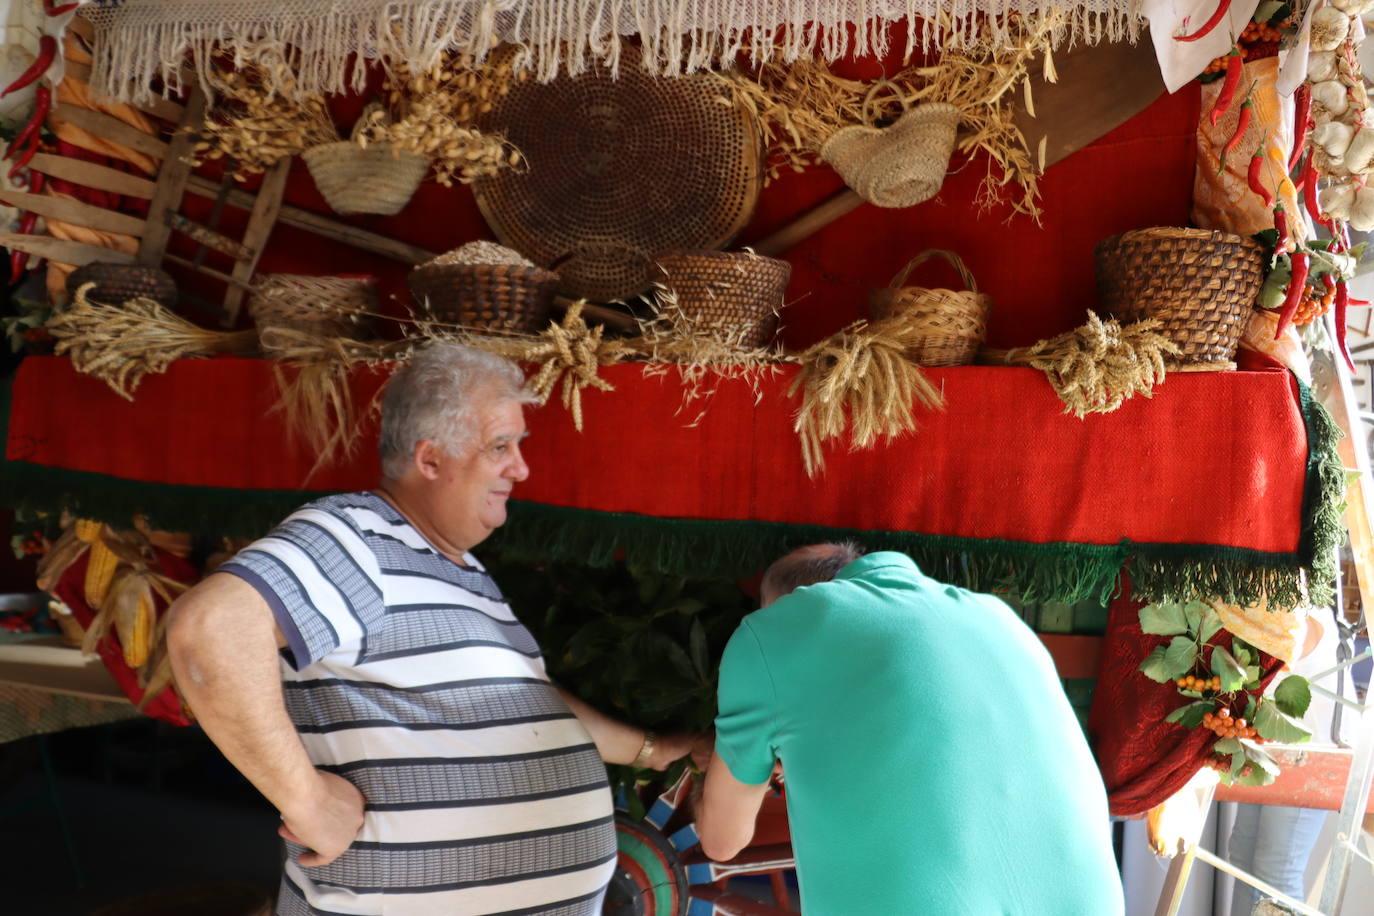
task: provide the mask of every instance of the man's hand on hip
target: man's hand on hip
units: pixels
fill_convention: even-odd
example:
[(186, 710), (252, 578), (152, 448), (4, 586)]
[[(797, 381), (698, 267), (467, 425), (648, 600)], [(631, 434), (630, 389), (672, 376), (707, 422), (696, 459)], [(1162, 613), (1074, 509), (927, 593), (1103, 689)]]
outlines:
[(283, 811), (283, 823), (278, 832), (283, 838), (311, 850), (299, 856), (299, 864), (306, 867), (328, 865), (351, 846), (363, 823), (365, 799), (360, 791), (345, 778), (318, 769), (316, 791), (289, 812)]

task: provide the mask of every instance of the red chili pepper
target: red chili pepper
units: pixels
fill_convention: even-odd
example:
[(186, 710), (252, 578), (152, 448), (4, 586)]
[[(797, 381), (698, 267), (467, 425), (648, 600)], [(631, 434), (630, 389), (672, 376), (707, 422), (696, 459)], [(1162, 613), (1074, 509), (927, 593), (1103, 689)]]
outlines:
[(1261, 146), (1251, 157), (1247, 176), (1250, 189), (1261, 197), (1266, 207), (1271, 207), (1275, 204), (1273, 195), (1263, 183), (1262, 169), (1265, 161)]
[(1303, 295), (1309, 268), (1309, 254), (1301, 250), (1290, 255), (1292, 271), (1285, 299), (1280, 309), (1274, 340), (1279, 340), (1295, 316)]
[(1274, 208), (1274, 223), (1277, 234), (1275, 254), (1284, 254), (1293, 247), (1285, 209), (1281, 200)]
[(1305, 81), (1295, 92), (1295, 106), (1294, 139), (1287, 165), (1289, 173), (1297, 164), (1302, 154), (1306, 141), (1311, 122), (1310, 110), (1311, 106), (1311, 85)]
[(1316, 170), (1313, 156), (1308, 155), (1304, 172), (1302, 192), (1305, 206), (1314, 223), (1322, 223), (1318, 195), (1318, 185), (1319, 175)]
[(1249, 95), (1241, 106), (1236, 127), (1232, 135), (1224, 147), (1220, 157), (1220, 165), (1219, 174), (1225, 171), (1225, 165), (1228, 154), (1237, 146), (1248, 129), (1252, 114), (1253, 108)]
[(5, 154), (6, 159), (12, 158), (16, 151), (26, 144), (31, 143), (36, 146), (45, 120), (51, 106), (52, 92), (46, 87), (40, 87), (35, 94), (34, 108), (29, 119), (7, 148)]
[(1209, 116), (1210, 124), (1216, 126), (1229, 108), (1239, 84), (1243, 68), (1243, 57), (1238, 47), (1234, 45), (1228, 58), (1226, 70), (1222, 86)]
[(1185, 42), (1197, 41), (1212, 32), (1225, 16), (1230, 6), (1230, 0), (1220, 0), (1216, 9), (1208, 20), (1194, 33), (1181, 36), (1174, 36), (1175, 40)]
[(42, 6), (45, 13), (49, 16), (60, 16), (75, 9), (80, 5), (79, 2), (75, 2), (64, 4), (59, 6), (55, 4), (54, 0), (43, 0)]
[(17, 91), (33, 83), (45, 73), (55, 57), (57, 52), (57, 42), (55, 37), (44, 34), (40, 40), (38, 56), (21, 75), (0, 94), (0, 98), (7, 96), (12, 92)]
[(1343, 279), (1335, 284), (1334, 315), (1336, 342), (1340, 351), (1352, 373), (1357, 371), (1347, 344), (1347, 312), (1350, 303), (1346, 281)]
[(34, 141), (18, 158), (12, 165), (7, 174), (8, 179), (13, 180), (19, 172), (26, 167), (38, 150), (39, 144)]

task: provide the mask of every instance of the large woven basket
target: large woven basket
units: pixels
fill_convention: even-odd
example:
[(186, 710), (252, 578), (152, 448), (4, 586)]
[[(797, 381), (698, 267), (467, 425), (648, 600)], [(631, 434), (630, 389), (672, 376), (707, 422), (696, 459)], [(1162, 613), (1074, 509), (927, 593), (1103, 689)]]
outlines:
[(407, 204), (424, 178), (430, 166), (430, 159), (409, 152), (392, 150), (390, 144), (376, 144), (364, 148), (352, 141), (345, 140), (316, 146), (305, 150), (301, 155), (325, 200), (335, 212), (343, 215), (356, 214), (395, 215)]
[(544, 269), (516, 264), (459, 263), (437, 263), (438, 259), (412, 269), (407, 280), (414, 299), (429, 315), (439, 321), (484, 329), (525, 333), (539, 333), (548, 325), (559, 282), (558, 274)]
[(272, 329), (286, 329), (319, 338), (341, 337), (351, 339), (365, 339), (373, 331), (378, 305), (375, 276), (319, 276), (284, 274), (267, 274), (260, 279), (248, 301), (248, 308), (257, 327), (264, 350), (271, 353), (277, 346)]
[(1166, 227), (1157, 227), (1132, 231), (1103, 240), (1094, 248), (1101, 311), (1124, 322), (1154, 317), (1163, 323), (1159, 331), (1179, 346), (1182, 354), (1166, 361), (1166, 367), (1175, 370), (1233, 369), (1235, 352), (1257, 300), (1264, 276), (1263, 250), (1259, 244), (1248, 238), (1220, 231)]
[(893, 208), (910, 207), (930, 199), (938, 192), (943, 183), (955, 142), (961, 112), (955, 105), (929, 102), (907, 110), (890, 126), (853, 125), (836, 131), (821, 147), (820, 154), (858, 195), (877, 206)]
[(89, 300), (104, 304), (120, 304), (129, 299), (140, 298), (150, 299), (168, 308), (175, 306), (177, 299), (177, 287), (173, 278), (159, 268), (141, 265), (97, 262), (79, 267), (68, 276), (65, 287), (73, 296), (81, 286), (92, 282), (97, 285), (87, 293)]
[[(970, 365), (986, 336), (986, 323), (993, 302), (987, 295), (979, 292), (974, 278), (957, 254), (948, 250), (929, 249), (916, 256), (895, 276), (887, 288), (874, 290), (870, 297), (870, 311), (875, 321), (900, 316), (915, 331), (919, 342), (907, 350), (907, 357), (924, 367)], [(904, 285), (913, 269), (933, 257), (941, 257), (955, 268), (966, 286), (965, 291)]]
[(710, 250), (671, 250), (660, 253), (653, 260), (658, 280), (696, 331), (723, 339), (746, 348), (762, 347), (770, 343), (775, 333), (791, 268), (790, 263), (748, 252), (726, 252)]

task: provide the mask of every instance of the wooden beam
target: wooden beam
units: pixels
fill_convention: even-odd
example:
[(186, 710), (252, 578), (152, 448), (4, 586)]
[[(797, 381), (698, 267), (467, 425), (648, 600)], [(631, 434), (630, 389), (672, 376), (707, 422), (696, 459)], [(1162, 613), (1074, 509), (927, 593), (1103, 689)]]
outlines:
[(172, 231), (185, 235), (201, 245), (228, 255), (236, 260), (246, 259), (257, 256), (255, 252), (239, 242), (203, 225), (174, 212), (169, 211), (164, 214), (164, 219)]
[(245, 292), (251, 290), (251, 286), (236, 279), (232, 276), (221, 271), (179, 256), (168, 253), (164, 255), (164, 260), (190, 269), (227, 284), (232, 287), (239, 287)]
[(60, 239), (45, 235), (0, 233), (0, 245), (61, 263), (79, 266), (98, 262), (128, 264), (134, 263), (134, 257), (129, 254), (104, 247)]
[(153, 196), (156, 186), (155, 182), (114, 168), (61, 155), (45, 153), (35, 153), (29, 167), (52, 177), (82, 185), (97, 190), (149, 200)]
[(102, 138), (157, 159), (165, 159), (169, 145), (160, 139), (144, 132), (111, 115), (69, 104), (57, 104), (49, 119), (64, 121)]
[[(1340, 811), (1354, 753), (1354, 749), (1303, 744), (1299, 745), (1266, 745), (1264, 749), (1276, 760), (1280, 770), (1275, 782), (1267, 786), (1218, 785), (1215, 794), (1216, 800)], [(1368, 813), (1374, 813), (1374, 795), (1365, 806)]]
[(14, 191), (0, 191), (0, 201), (10, 206), (35, 213), (46, 218), (56, 219), (100, 231), (142, 237), (145, 227), (144, 221), (129, 215), (97, 207), (74, 200)]
[(159, 266), (171, 235), (172, 226), (167, 218), (168, 214), (174, 214), (181, 203), (192, 168), (191, 157), (195, 140), (192, 129), (199, 126), (203, 118), (205, 98), (198, 90), (192, 90), (179, 128), (167, 148), (157, 180), (157, 187), (148, 207), (148, 226), (138, 253), (139, 263), (151, 266)]
[(237, 260), (232, 270), (232, 275), (236, 283), (230, 287), (225, 298), (225, 326), (233, 326), (245, 294), (245, 288), (253, 277), (261, 253), (277, 221), (281, 208), (292, 157), (284, 157), (268, 170), (258, 191), (243, 240), (243, 246), (250, 252), (247, 257)]

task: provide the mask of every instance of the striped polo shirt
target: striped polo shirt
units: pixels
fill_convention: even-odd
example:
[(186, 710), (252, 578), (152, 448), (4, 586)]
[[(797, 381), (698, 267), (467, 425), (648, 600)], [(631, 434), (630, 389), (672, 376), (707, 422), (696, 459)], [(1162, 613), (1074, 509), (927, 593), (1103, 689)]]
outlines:
[(297, 863), (302, 848), (291, 843), (277, 908), (281, 915), (342, 914), (590, 916), (597, 913), (616, 858), (612, 803), (605, 771), (591, 738), (549, 682), (537, 642), (512, 613), (489, 574), (468, 554), (460, 566), (440, 553), (391, 505), (372, 492), (329, 496), (305, 506), (219, 569), (248, 581), (266, 599), (288, 641), (282, 667), (286, 706), (313, 763), (356, 784), (366, 799), (365, 821), (354, 844), (330, 865), (306, 868)]

